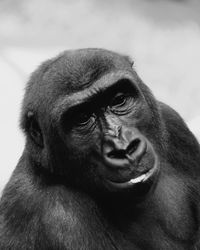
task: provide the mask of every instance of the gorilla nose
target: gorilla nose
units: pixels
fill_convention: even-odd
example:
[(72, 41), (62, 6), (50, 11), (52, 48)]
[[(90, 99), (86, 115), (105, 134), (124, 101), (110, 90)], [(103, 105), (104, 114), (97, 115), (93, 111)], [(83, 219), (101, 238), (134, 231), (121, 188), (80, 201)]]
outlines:
[(146, 151), (147, 147), (147, 143), (146, 142), (143, 138), (138, 137), (133, 139), (132, 139), (128, 146), (124, 147), (122, 146), (124, 145), (119, 142), (121, 141), (116, 141), (112, 143), (108, 143), (105, 147), (106, 149), (104, 153), (105, 153), (105, 157), (108, 162), (112, 164), (110, 165), (116, 166), (121, 165), (119, 166), (123, 167), (123, 162), (128, 160), (130, 163), (136, 162), (141, 158)]
[(131, 142), (128, 146), (126, 150), (126, 155), (130, 156), (136, 152), (140, 148), (141, 140), (138, 138), (132, 141)]
[(147, 144), (145, 140), (140, 138), (136, 138), (138, 139), (133, 140), (129, 145), (126, 150), (126, 155), (129, 160), (138, 160), (143, 156), (147, 149)]

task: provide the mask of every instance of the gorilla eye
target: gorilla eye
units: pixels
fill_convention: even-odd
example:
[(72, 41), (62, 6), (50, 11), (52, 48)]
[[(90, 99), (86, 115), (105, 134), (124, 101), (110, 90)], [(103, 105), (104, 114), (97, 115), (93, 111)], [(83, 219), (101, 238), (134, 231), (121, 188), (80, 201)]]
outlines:
[(127, 95), (120, 93), (116, 95), (112, 101), (111, 104), (112, 107), (118, 106), (122, 106), (126, 103)]
[(128, 111), (128, 108), (132, 106), (133, 102), (133, 98), (130, 94), (122, 93), (118, 93), (112, 100), (109, 106), (113, 112), (123, 112)]
[(91, 122), (95, 123), (94, 122), (96, 118), (95, 114), (87, 113), (81, 113), (78, 117), (77, 115), (76, 121), (76, 125), (78, 126), (82, 126), (86, 125)]

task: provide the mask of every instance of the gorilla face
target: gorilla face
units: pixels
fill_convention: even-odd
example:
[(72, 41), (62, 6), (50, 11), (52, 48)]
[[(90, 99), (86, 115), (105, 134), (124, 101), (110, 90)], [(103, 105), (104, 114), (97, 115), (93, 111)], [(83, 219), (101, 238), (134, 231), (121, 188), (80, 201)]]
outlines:
[[(128, 58), (112, 52), (101, 50), (90, 49), (70, 52), (51, 63), (51, 67), (46, 67), (41, 78), (35, 83), (34, 76), (29, 84), (26, 98), (24, 112), (30, 112), (27, 107), (31, 106), (34, 119), (34, 123), (29, 121), (25, 126), (36, 145), (42, 145), (37, 139), (42, 137), (43, 144), (43, 149), (31, 154), (36, 156), (41, 165), (66, 179), (66, 183), (80, 187), (89, 191), (97, 189), (101, 191), (112, 192), (125, 192), (130, 189), (135, 192), (148, 191), (156, 181), (159, 171), (159, 160), (162, 154), (164, 145), (162, 124), (159, 111), (156, 102), (148, 89), (141, 81), (132, 67), (132, 64)], [(27, 94), (37, 92), (37, 103)], [(35, 76), (38, 80), (38, 71)]]
[[(67, 157), (65, 168), (69, 170), (73, 175), (73, 182), (90, 189), (98, 188), (111, 192), (115, 192), (129, 190), (137, 191), (142, 189), (149, 190), (152, 185), (156, 180), (159, 172), (159, 154), (162, 136), (161, 129), (158, 125), (160, 118), (157, 114), (154, 118), (154, 113), (157, 109), (152, 98), (145, 98), (144, 92), (146, 87), (140, 80), (131, 66), (130, 62), (126, 60), (127, 66), (124, 70), (118, 68), (115, 74), (109, 72), (94, 80), (84, 89), (80, 89), (80, 80), (76, 82), (78, 90), (66, 95), (63, 94), (54, 108), (54, 120), (59, 121), (59, 135), (65, 146), (65, 153)], [(125, 58), (121, 57), (121, 64), (124, 63)], [(102, 65), (101, 57), (97, 65)], [(113, 59), (112, 64), (117, 68)], [(70, 78), (65, 74), (65, 79)], [(160, 133), (158, 137), (154, 135)]]

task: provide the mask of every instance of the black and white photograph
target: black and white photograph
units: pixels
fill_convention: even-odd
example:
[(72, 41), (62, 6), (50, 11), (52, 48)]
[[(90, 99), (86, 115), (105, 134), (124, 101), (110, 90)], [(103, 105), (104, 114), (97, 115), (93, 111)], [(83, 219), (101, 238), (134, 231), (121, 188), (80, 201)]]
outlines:
[(200, 250), (200, 0), (194, 0), (14, 0), (0, 0), (0, 134), (0, 250)]

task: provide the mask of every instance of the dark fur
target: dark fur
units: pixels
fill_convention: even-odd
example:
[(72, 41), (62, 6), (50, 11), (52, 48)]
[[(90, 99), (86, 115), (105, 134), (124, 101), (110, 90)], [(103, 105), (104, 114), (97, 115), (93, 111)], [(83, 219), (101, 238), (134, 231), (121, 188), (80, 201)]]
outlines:
[[(27, 86), (23, 104), (21, 119), (21, 126), (26, 135), (26, 145), (22, 156), (7, 185), (4, 190), (0, 203), (0, 250), (45, 249), (93, 250), (132, 249), (179, 250), (200, 249), (199, 222), (200, 171), (200, 149), (198, 143), (178, 114), (168, 106), (155, 100), (148, 88), (142, 82), (132, 68), (132, 64), (128, 58), (112, 52), (98, 49), (84, 49), (86, 50), (67, 51), (57, 57), (42, 64), (36, 72), (34, 72)], [(89, 162), (95, 145), (90, 147), (88, 142), (83, 143), (81, 151), (76, 144), (76, 141), (69, 137), (69, 142), (65, 143), (65, 132), (60, 132), (59, 125), (62, 121), (62, 116), (68, 104), (62, 101), (62, 96), (71, 96), (77, 92), (86, 90), (96, 92), (91, 89), (95, 82), (107, 80), (107, 74), (114, 78), (116, 73), (123, 72), (124, 70), (134, 75), (136, 83), (145, 99), (147, 107), (143, 110), (144, 117), (140, 119), (137, 127), (148, 140), (152, 143), (160, 161), (160, 174), (156, 185), (143, 201), (137, 203), (131, 194), (126, 195), (108, 193), (99, 183), (98, 175), (95, 171), (95, 164)], [(37, 134), (31, 135), (30, 130), (30, 119), (32, 115), (37, 128)], [(99, 140), (95, 137), (94, 142)]]

